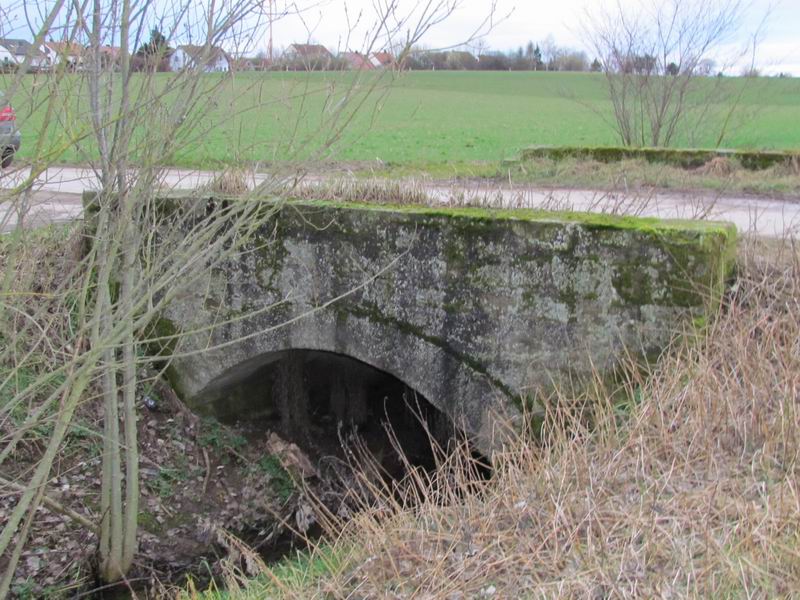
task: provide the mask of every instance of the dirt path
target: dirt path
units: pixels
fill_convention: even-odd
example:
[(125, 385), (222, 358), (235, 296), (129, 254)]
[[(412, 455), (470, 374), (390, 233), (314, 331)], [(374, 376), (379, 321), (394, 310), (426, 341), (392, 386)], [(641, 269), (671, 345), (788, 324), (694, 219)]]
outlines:
[[(700, 218), (733, 222), (740, 231), (767, 237), (781, 237), (800, 234), (800, 198), (787, 200), (741, 196), (715, 196), (710, 194), (666, 192), (641, 193), (613, 192), (582, 189), (557, 190), (486, 183), (431, 182), (421, 184), (429, 194), (445, 202), (464, 197), (478, 198), (490, 205), (598, 212), (617, 212), (670, 219), (689, 219)], [(85, 190), (98, 189), (98, 178), (89, 168), (55, 167), (48, 170), (40, 177), (36, 193), (23, 222), (28, 226), (67, 221), (81, 217), (80, 194)], [(169, 169), (164, 172), (162, 184), (167, 189), (191, 189), (213, 180), (215, 172)], [(4, 202), (0, 207), (0, 231), (7, 233), (18, 225), (18, 210)], [(10, 189), (28, 174), (25, 170), (4, 173), (0, 178), (0, 189)], [(254, 175), (254, 184), (265, 180), (268, 175)]]

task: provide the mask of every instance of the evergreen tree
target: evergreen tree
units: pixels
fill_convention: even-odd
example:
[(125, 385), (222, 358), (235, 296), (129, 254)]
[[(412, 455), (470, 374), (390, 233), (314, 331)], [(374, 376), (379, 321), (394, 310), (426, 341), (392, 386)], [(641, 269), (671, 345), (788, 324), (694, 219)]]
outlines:
[(150, 35), (150, 40), (139, 48), (135, 55), (144, 58), (155, 56), (164, 56), (170, 48), (169, 47), (167, 39), (158, 28), (152, 28)]

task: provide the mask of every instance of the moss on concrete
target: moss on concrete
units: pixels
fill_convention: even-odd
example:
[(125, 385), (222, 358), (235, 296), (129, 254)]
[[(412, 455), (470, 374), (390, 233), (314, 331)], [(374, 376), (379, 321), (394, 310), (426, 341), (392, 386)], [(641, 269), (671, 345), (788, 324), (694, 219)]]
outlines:
[[(408, 205), (379, 205), (322, 201), (302, 201), (292, 205), (303, 208), (368, 211), (379, 213), (389, 212), (409, 216), (423, 216), (425, 226), (451, 226), (458, 235), (449, 237), (444, 249), (448, 266), (462, 268), (468, 271), (476, 268), (477, 263), (466, 260), (466, 247), (456, 242), (475, 238), (478, 234), (483, 239), (499, 238), (509, 220), (559, 225), (574, 223), (590, 232), (617, 231), (641, 233), (643, 247), (661, 248), (671, 259), (662, 278), (667, 285), (659, 292), (668, 294), (666, 301), (677, 306), (686, 307), (701, 305), (719, 295), (720, 282), (727, 280), (734, 267), (737, 232), (732, 224), (703, 221), (663, 220), (659, 219), (573, 212), (552, 212), (527, 209), (495, 209), (464, 207), (435, 207)], [(656, 290), (652, 289), (650, 279), (640, 268), (639, 257), (634, 254), (629, 264), (614, 262), (617, 269), (615, 287), (625, 301), (635, 305), (652, 304)], [(689, 273), (696, 273), (695, 264), (707, 264), (707, 276), (703, 282), (684, 279)], [(574, 311), (577, 301), (574, 291), (561, 289), (562, 301)], [(566, 242), (563, 252), (568, 255), (574, 252), (576, 240), (571, 237)]]
[(643, 159), (650, 163), (666, 164), (686, 169), (702, 167), (715, 158), (729, 158), (737, 161), (745, 168), (751, 170), (763, 170), (778, 165), (790, 164), (800, 156), (797, 152), (728, 150), (710, 149), (695, 149), (612, 147), (569, 147), (535, 146), (522, 150), (521, 159), (526, 160), (537, 158), (545, 158), (558, 161), (570, 158), (594, 160), (607, 163), (633, 159)]
[(394, 212), (409, 215), (419, 215), (431, 217), (471, 219), (459, 225), (463, 227), (473, 227), (482, 223), (513, 220), (533, 222), (561, 224), (572, 223), (583, 225), (592, 230), (636, 230), (645, 233), (653, 233), (681, 237), (695, 232), (728, 234), (735, 233), (735, 226), (725, 223), (683, 220), (666, 220), (644, 217), (635, 217), (579, 212), (557, 212), (533, 209), (515, 209), (468, 207), (443, 207), (414, 205), (372, 204), (319, 200), (291, 202), (291, 205), (297, 207), (362, 210), (380, 212)]

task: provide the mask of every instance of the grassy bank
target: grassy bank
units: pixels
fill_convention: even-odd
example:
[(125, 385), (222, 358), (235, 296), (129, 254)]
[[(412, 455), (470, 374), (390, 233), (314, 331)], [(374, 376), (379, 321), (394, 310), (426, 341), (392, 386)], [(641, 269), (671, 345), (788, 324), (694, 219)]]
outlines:
[[(211, 103), (195, 109), (202, 118), (200, 125), (187, 135), (174, 159), (175, 165), (208, 168), (239, 161), (264, 163), (306, 157), (349, 118), (349, 112), (339, 113), (345, 95), (364, 103), (344, 133), (323, 156), (334, 161), (400, 165), (496, 162), (514, 156), (524, 147), (538, 144), (604, 146), (619, 142), (605, 120), (612, 117), (602, 75), (583, 73), (407, 72), (393, 82), (391, 75), (310, 73), (245, 73), (224, 81), (218, 75), (209, 75), (202, 83), (213, 91)], [(741, 110), (731, 124), (723, 146), (740, 149), (800, 149), (800, 126), (796, 118), (800, 104), (800, 79), (730, 79), (720, 82), (725, 90), (741, 96)], [(23, 78), (23, 88), (13, 100), (18, 112), (24, 140), (21, 158), (27, 157), (44, 119), (41, 101), (44, 95), (58, 93), (65, 97), (60, 122), (69, 124), (70, 137), (89, 133), (87, 91), (75, 74), (53, 89), (42, 76)], [(713, 147), (730, 105), (727, 101), (712, 105), (705, 120), (684, 131), (675, 142), (678, 146)], [(70, 142), (56, 152), (60, 161), (83, 163), (90, 152)], [(58, 146), (65, 125), (59, 124), (51, 134), (53, 147)], [(165, 87), (172, 74), (158, 74), (154, 85)], [(148, 126), (157, 126), (163, 115), (154, 113)], [(9, 87), (9, 76), (0, 76), (0, 90)]]
[(378, 502), (346, 522), (327, 514), (331, 543), (317, 554), (271, 569), (258, 564), (256, 580), (231, 574), (227, 594), (189, 592), (192, 598), (435, 597), (696, 597), (700, 598), (789, 597), (800, 588), (800, 506), (797, 483), (800, 472), (800, 254), (789, 243), (778, 246), (749, 241), (740, 252), (740, 276), (717, 318), (701, 331), (687, 332), (647, 377), (632, 377), (626, 385), (629, 401), (620, 405), (616, 391), (598, 388), (591, 398), (550, 398), (547, 423), (534, 436), (519, 436), (495, 461), (495, 478), (485, 482), (464, 477), (463, 455), (454, 455), (430, 481), (422, 477), (411, 481), (405, 496), (383, 491)]

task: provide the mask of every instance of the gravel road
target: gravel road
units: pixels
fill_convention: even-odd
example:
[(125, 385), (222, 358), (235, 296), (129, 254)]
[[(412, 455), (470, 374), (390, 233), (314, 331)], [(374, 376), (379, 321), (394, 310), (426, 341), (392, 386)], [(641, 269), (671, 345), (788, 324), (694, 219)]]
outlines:
[[(650, 194), (602, 191), (583, 189), (548, 189), (520, 186), (433, 182), (422, 185), (429, 194), (444, 201), (461, 196), (486, 198), (493, 205), (599, 212), (616, 210), (632, 214), (670, 219), (703, 218), (734, 223), (741, 232), (748, 232), (767, 237), (781, 237), (800, 234), (800, 199), (774, 199), (759, 197), (716, 195), (701, 193), (659, 192)], [(29, 227), (81, 218), (82, 212), (80, 193), (98, 188), (98, 179), (91, 169), (76, 167), (55, 167), (47, 170), (38, 180), (31, 204), (24, 213), (23, 224)], [(162, 186), (171, 189), (191, 189), (210, 181), (215, 176), (214, 172), (169, 169), (164, 172)], [(8, 201), (0, 204), (0, 231), (8, 232), (19, 225), (19, 207)], [(10, 189), (29, 174), (24, 170), (4, 172), (0, 178), (0, 189)], [(255, 183), (264, 180), (266, 175), (254, 175)]]

